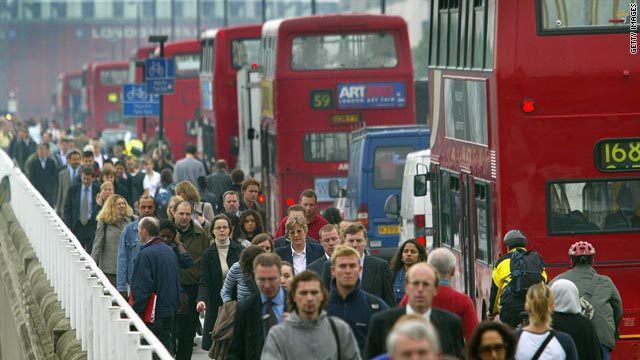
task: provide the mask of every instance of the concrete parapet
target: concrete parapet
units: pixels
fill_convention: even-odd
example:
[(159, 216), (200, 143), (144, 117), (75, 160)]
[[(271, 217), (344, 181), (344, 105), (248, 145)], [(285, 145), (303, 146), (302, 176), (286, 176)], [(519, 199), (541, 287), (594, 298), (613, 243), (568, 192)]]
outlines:
[[(17, 359), (21, 358), (32, 359), (82, 360), (87, 358), (86, 352), (82, 351), (81, 344), (64, 313), (53, 289), (24, 232), (17, 221), (11, 208), (5, 204), (0, 210), (0, 260), (5, 266), (0, 267), (0, 306), (6, 301), (10, 308), (4, 310), (4, 314), (10, 311), (13, 321), (7, 321), (7, 325), (14, 325), (13, 329), (4, 329), (2, 335), (7, 335), (6, 339), (11, 339), (15, 337), (17, 341), (3, 341), (0, 350), (0, 359)], [(3, 329), (5, 323), (3, 317)]]

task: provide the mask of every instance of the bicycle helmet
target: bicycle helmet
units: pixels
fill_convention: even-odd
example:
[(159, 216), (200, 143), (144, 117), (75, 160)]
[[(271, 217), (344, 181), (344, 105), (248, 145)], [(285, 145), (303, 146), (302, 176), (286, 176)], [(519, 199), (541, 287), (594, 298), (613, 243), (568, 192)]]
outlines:
[(519, 230), (515, 229), (507, 232), (504, 237), (504, 241), (505, 245), (509, 248), (522, 247), (526, 247), (528, 243), (528, 240), (525, 234)]
[(571, 256), (594, 256), (596, 252), (595, 253), (595, 248), (589, 242), (583, 241), (579, 241), (570, 246), (568, 253)]

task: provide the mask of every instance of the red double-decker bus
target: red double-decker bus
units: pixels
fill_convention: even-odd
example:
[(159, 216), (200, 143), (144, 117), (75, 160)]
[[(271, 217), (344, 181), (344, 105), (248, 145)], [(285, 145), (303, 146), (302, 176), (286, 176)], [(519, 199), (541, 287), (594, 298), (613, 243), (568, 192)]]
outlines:
[(483, 317), (489, 306), (492, 268), (499, 256), (507, 251), (501, 239), (509, 229), (520, 229), (528, 235), (528, 247), (542, 253), (550, 279), (569, 268), (568, 248), (575, 242), (582, 240), (592, 243), (597, 251), (594, 265), (597, 271), (610, 277), (620, 291), (624, 312), (620, 327), (620, 338), (612, 355), (618, 359), (637, 358), (640, 353), (640, 297), (633, 284), (640, 274), (640, 257), (635, 245), (640, 233), (640, 136), (638, 95), (640, 80), (632, 74), (640, 68), (630, 34), (630, 23), (635, 17), (629, 1), (571, 2), (544, 0), (515, 1), (507, 0), (440, 0), (431, 2), (429, 41), (429, 84), (431, 131), (431, 198), (434, 208), (435, 246), (449, 247), (457, 256), (459, 267), (454, 285), (474, 299), (479, 315)]
[(128, 62), (107, 62), (87, 64), (83, 67), (82, 80), (83, 111), (86, 109), (86, 126), (88, 135), (94, 136), (100, 133), (107, 128), (127, 128), (128, 126), (122, 113), (122, 106), (120, 96), (122, 89), (122, 85), (126, 83), (128, 78)]
[(82, 81), (80, 72), (75, 72), (73, 73), (63, 73), (58, 76), (56, 87), (55, 110), (55, 114), (56, 118), (63, 128), (67, 128), (73, 124), (84, 122), (81, 118), (81, 93)]
[(261, 25), (241, 25), (231, 27), (207, 30), (202, 33), (200, 39), (202, 47), (200, 74), (201, 115), (203, 120), (201, 145), (205, 154), (216, 159), (225, 159), (231, 168), (235, 167), (238, 153), (238, 111), (236, 83), (236, 75), (238, 70), (244, 66), (257, 63), (260, 41)]
[(262, 103), (261, 110), (262, 178), (267, 199), (267, 217), (272, 227), (288, 207), (297, 201), (303, 189), (312, 188), (316, 190), (320, 207), (326, 206), (333, 200), (329, 197), (328, 182), (335, 179), (346, 185), (349, 160), (349, 134), (356, 126), (415, 124), (413, 70), (406, 22), (400, 17), (380, 15), (322, 15), (270, 21), (263, 25), (260, 53)]
[[(200, 100), (198, 85), (198, 71), (200, 67), (200, 56), (201, 48), (198, 39), (190, 39), (166, 43), (164, 47), (164, 58), (173, 58), (175, 62), (174, 69), (175, 80), (173, 94), (167, 94), (163, 96), (163, 118), (164, 136), (171, 145), (173, 159), (179, 159), (184, 157), (186, 144), (191, 143), (195, 144), (197, 140), (197, 120), (199, 116)], [(152, 136), (156, 135), (157, 126), (147, 127), (147, 135)], [(159, 48), (155, 48), (154, 56), (159, 56)]]

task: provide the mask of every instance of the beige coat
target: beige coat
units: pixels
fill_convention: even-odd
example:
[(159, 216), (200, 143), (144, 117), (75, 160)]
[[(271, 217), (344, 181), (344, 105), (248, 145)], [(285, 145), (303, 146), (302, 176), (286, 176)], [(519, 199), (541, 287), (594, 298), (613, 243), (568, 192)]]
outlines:
[[(117, 260), (120, 240), (120, 236), (127, 224), (129, 224), (132, 220), (128, 218), (124, 218), (119, 222), (112, 224), (106, 224), (102, 221), (98, 221), (91, 256), (102, 271), (107, 274), (116, 274), (117, 270)], [(105, 232), (105, 226), (107, 227)]]

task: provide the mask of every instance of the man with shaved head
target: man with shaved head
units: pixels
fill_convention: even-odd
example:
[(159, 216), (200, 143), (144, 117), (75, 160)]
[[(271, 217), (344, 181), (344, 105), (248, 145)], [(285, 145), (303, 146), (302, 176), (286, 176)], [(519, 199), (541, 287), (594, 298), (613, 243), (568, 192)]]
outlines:
[(447, 311), (431, 307), (433, 297), (438, 293), (439, 280), (436, 271), (425, 263), (419, 263), (412, 266), (407, 273), (405, 279), (405, 291), (409, 299), (406, 307), (389, 309), (378, 313), (372, 316), (369, 326), (369, 331), (365, 347), (365, 354), (364, 358), (369, 359), (386, 352), (385, 340), (397, 320), (405, 314), (418, 314), (433, 324), (438, 332), (441, 342), (442, 354), (463, 358), (464, 343), (461, 318), (456, 315)]

